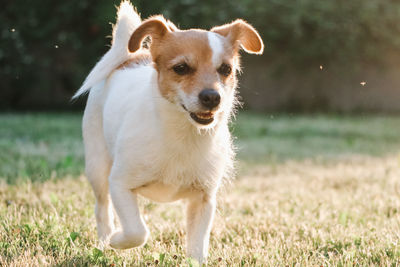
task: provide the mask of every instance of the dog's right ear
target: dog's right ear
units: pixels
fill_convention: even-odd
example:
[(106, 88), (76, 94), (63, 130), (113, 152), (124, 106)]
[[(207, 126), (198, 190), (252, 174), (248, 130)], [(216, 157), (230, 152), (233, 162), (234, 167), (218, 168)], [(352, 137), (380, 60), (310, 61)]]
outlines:
[(219, 34), (226, 37), (232, 44), (236, 50), (243, 48), (247, 52), (253, 54), (263, 54), (264, 45), (262, 40), (256, 29), (249, 24), (243, 20), (238, 19), (231, 23), (212, 28), (211, 31)]
[(168, 32), (172, 32), (177, 30), (176, 26), (171, 22), (166, 20), (161, 16), (157, 16), (148, 19), (145, 21), (135, 30), (130, 38), (128, 46), (130, 52), (134, 52), (140, 49), (143, 39), (148, 36), (151, 36), (152, 40), (152, 43), (157, 42), (163, 38)]

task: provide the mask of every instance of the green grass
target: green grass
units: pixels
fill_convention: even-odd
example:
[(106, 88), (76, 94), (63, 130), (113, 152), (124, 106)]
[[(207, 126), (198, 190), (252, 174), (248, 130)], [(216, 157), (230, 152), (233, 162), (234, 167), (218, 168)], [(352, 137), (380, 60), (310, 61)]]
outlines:
[(267, 161), (311, 158), (316, 159), (321, 158), (330, 160), (355, 155), (364, 155), (379, 156), (400, 151), (400, 118), (392, 116), (364, 116), (318, 115), (310, 116), (268, 115), (244, 113), (238, 117), (237, 123), (233, 127), (234, 133), (237, 138), (237, 145), (240, 149), (239, 156), (241, 160), (259, 162), (263, 163)]
[(8, 183), (15, 183), (22, 180), (37, 181), (41, 181), (68, 176), (77, 176), (82, 173), (84, 166), (84, 161), (81, 132), (81, 114), (2, 114), (0, 117), (0, 179), (4, 179)]
[[(209, 266), (346, 266), (400, 266), (400, 117), (374, 116), (305, 115), (297, 116), (282, 115), (274, 116), (241, 112), (232, 128), (237, 139), (239, 175), (235, 181), (220, 193), (218, 210), (211, 236)], [(81, 114), (1, 114), (0, 122), (0, 266), (156, 266), (196, 266), (184, 256), (185, 236), (183, 203), (159, 204), (142, 199), (140, 206), (151, 232), (151, 238), (144, 247), (123, 251), (108, 249), (100, 250), (97, 241), (93, 211), (94, 199), (90, 187), (82, 175), (84, 165), (80, 126)]]

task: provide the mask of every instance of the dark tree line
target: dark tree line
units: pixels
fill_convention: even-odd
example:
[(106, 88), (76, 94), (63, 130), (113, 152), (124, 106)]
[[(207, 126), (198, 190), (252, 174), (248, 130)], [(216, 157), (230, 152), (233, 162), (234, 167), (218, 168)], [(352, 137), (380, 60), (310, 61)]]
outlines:
[[(247, 20), (259, 30), (266, 44), (266, 54), (261, 60), (272, 60), (279, 58), (277, 68), (283, 69), (287, 66), (303, 68), (313, 63), (322, 62), (346, 66), (350, 69), (362, 63), (380, 64), (387, 57), (400, 51), (400, 2), (395, 0), (329, 0), (325, 1), (307, 0), (223, 0), (219, 1), (209, 0), (141, 0), (133, 2), (144, 17), (154, 14), (162, 14), (173, 21), (181, 28), (199, 27), (206, 28), (225, 23), (239, 17)], [(100, 0), (70, 0), (66, 1), (42, 0), (3, 0), (0, 14), (0, 110), (30, 109), (81, 108), (80, 104), (70, 105), (69, 99), (96, 61), (107, 50), (111, 28), (110, 22), (115, 22), (115, 7), (120, 1)]]

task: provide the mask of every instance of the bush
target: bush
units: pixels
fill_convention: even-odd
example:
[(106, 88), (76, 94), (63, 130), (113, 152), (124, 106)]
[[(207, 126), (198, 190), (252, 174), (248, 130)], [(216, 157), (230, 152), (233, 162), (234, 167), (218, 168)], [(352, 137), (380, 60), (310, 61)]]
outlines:
[[(246, 19), (259, 30), (266, 44), (266, 54), (273, 57), (279, 57), (284, 67), (288, 65), (303, 68), (314, 62), (329, 62), (336, 64), (354, 65), (366, 61), (378, 63), (400, 49), (400, 2), (392, 0), (334, 0), (326, 1), (304, 0), (242, 0), (238, 1), (184, 0), (165, 1), (161, 0), (146, 1), (142, 0), (134, 3), (144, 16), (161, 13), (183, 28), (198, 27), (210, 28), (215, 25), (226, 23), (238, 17)], [(119, 1), (93, 0), (43, 1), (30, 1), (14, 0), (2, 7), (0, 22), (2, 29), (0, 33), (0, 76), (1, 80), (0, 105), (1, 109), (13, 109), (66, 107), (69, 98), (78, 87), (96, 61), (107, 49), (111, 28), (107, 22), (114, 22), (115, 8)]]

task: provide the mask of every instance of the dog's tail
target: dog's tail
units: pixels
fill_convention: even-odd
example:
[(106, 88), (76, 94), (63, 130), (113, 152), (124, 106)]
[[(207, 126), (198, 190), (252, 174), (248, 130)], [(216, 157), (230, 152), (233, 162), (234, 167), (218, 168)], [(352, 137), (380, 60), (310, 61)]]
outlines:
[(113, 70), (126, 61), (129, 57), (130, 53), (128, 50), (128, 43), (131, 36), (134, 31), (141, 23), (141, 18), (129, 1), (123, 0), (118, 8), (117, 17), (117, 21), (113, 29), (112, 44), (110, 49), (95, 66), (89, 74), (82, 85), (72, 98), (72, 99), (76, 98), (85, 93), (92, 87), (109, 76)]

